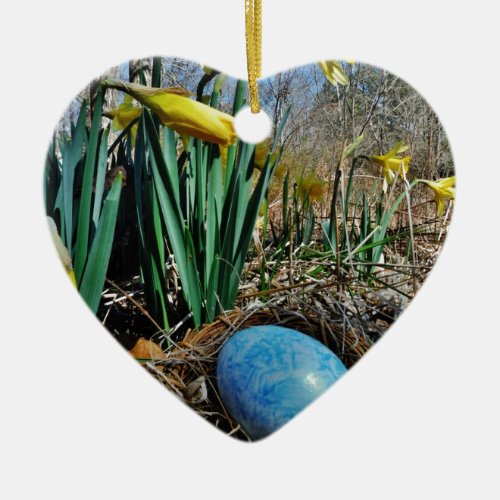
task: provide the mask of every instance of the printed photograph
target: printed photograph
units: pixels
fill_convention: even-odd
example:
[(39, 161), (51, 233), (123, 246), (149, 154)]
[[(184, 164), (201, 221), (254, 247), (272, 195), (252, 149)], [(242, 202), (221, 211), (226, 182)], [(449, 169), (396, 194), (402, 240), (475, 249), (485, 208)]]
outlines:
[(43, 188), (48, 227), (71, 289), (82, 297), (82, 306), (104, 326), (102, 335), (112, 335), (120, 346), (157, 381), (219, 430), (242, 441), (257, 441), (274, 433), (340, 380), (384, 335), (417, 294), (441, 252), (451, 220), (455, 193), (455, 176), (451, 147), (437, 115), (415, 88), (387, 70), (357, 61), (323, 61), (292, 69), (258, 81), (260, 106), (271, 120), (271, 135), (261, 143), (251, 145), (238, 138), (234, 117), (249, 104), (248, 83), (197, 63), (175, 58), (153, 57), (121, 63), (86, 85), (68, 105), (50, 140), (44, 169)]

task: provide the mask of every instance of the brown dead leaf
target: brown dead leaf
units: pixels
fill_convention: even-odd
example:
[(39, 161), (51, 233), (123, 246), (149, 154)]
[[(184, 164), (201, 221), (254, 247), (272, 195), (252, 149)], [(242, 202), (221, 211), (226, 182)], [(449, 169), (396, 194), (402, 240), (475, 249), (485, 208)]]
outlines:
[(141, 360), (146, 360), (161, 361), (167, 359), (165, 354), (159, 345), (149, 340), (143, 339), (145, 338), (140, 338), (135, 345), (129, 352), (135, 358)]

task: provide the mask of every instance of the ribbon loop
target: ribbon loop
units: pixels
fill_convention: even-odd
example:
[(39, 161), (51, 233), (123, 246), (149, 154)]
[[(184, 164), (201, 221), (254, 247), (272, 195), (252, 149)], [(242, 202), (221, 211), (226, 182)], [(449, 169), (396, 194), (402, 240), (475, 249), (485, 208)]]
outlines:
[(246, 39), (247, 65), (249, 87), (250, 107), (252, 113), (258, 113), (260, 109), (258, 86), (257, 80), (261, 75), (262, 45), (262, 0), (245, 0), (245, 17)]

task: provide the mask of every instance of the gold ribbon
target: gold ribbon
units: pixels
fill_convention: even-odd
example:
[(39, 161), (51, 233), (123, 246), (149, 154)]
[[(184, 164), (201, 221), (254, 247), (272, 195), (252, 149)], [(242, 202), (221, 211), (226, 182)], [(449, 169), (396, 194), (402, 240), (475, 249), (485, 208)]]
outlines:
[(249, 88), (250, 107), (252, 113), (258, 113), (260, 110), (258, 87), (257, 79), (261, 77), (262, 43), (262, 0), (245, 0), (245, 17), (246, 39), (247, 65)]

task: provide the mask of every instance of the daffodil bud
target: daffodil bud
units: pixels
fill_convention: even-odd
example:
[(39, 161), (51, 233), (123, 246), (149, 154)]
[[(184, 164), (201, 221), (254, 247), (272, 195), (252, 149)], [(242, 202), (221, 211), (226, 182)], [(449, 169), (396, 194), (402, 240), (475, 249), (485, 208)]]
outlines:
[(187, 135), (227, 147), (235, 142), (237, 137), (234, 125), (234, 118), (230, 115), (199, 102), (189, 99), (191, 93), (181, 88), (152, 88), (119, 80), (110, 79), (103, 82), (107, 87), (114, 88), (125, 92), (155, 113), (164, 124), (170, 127), (182, 135)]

